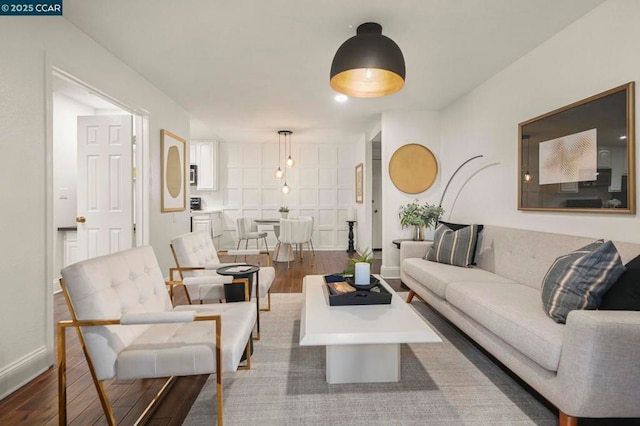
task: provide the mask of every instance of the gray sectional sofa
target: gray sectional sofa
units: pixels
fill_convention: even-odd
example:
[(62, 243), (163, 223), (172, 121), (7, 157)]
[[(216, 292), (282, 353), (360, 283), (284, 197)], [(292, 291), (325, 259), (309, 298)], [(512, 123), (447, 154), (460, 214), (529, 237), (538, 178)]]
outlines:
[[(401, 279), (411, 290), (409, 299), (416, 295), (438, 311), (559, 409), (561, 425), (575, 425), (579, 417), (609, 418), (614, 417), (640, 417), (640, 311), (571, 311), (565, 324), (557, 324), (543, 311), (541, 299), (541, 286), (544, 275), (556, 258), (594, 241), (594, 239), (485, 225), (481, 233), (476, 252), (476, 267), (465, 268), (427, 261), (424, 257), (431, 244), (426, 242), (403, 241), (400, 252)], [(640, 253), (640, 244), (615, 243), (624, 264)]]

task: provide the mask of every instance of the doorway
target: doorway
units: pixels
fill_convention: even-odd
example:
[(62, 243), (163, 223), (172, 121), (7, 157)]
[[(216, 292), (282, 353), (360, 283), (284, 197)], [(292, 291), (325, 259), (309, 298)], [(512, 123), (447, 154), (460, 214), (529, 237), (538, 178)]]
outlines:
[(371, 166), (372, 174), (372, 208), (371, 212), (372, 236), (372, 248), (377, 257), (381, 255), (382, 247), (382, 215), (383, 211), (382, 194), (382, 171), (381, 148), (381, 131), (372, 140), (372, 162)]
[(136, 170), (140, 170), (142, 147), (147, 118), (94, 89), (60, 70), (53, 68), (50, 88), (52, 109), (50, 117), (52, 172), (49, 184), (52, 196), (50, 212), (52, 216), (52, 257), (54, 292), (61, 290), (58, 282), (60, 269), (78, 261), (143, 244), (144, 238), (140, 231), (145, 230), (144, 221), (143, 179), (136, 175)]

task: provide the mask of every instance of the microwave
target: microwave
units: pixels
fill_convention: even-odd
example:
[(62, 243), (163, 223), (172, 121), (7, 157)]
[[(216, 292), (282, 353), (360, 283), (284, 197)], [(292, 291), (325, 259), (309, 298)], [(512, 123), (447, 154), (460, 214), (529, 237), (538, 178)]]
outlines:
[(191, 163), (190, 168), (189, 181), (191, 185), (196, 185), (197, 183), (197, 165)]

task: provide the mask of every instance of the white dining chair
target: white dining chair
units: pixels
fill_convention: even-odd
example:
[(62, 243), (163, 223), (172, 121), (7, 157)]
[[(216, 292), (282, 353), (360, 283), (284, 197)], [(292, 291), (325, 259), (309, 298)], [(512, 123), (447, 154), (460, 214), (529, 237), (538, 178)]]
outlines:
[[(287, 247), (290, 252), (288, 257), (293, 257), (292, 252), (292, 246), (296, 245), (296, 252), (300, 252), (300, 260), (303, 260), (302, 252), (301, 248), (304, 243), (310, 243), (313, 223), (313, 219), (309, 217), (302, 217), (304, 218), (286, 219), (281, 219), (280, 224), (280, 233), (278, 245), (277, 245), (275, 257), (278, 258), (279, 251), (283, 244)], [(289, 268), (289, 260), (286, 261)]]
[(266, 237), (267, 237), (267, 232), (260, 232), (256, 224), (251, 217), (238, 217), (236, 222), (237, 226), (237, 232), (238, 242), (237, 249), (241, 248), (240, 247), (241, 241), (246, 240), (245, 249), (249, 248), (248, 247), (249, 240), (254, 239), (256, 240), (256, 249), (259, 249), (259, 240), (263, 239), (265, 245), (265, 249), (268, 251), (269, 250)]

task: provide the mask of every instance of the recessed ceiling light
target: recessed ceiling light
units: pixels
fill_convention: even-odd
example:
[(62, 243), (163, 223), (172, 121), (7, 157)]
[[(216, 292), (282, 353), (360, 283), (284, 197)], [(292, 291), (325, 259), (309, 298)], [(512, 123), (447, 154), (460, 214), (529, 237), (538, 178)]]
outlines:
[(341, 94), (336, 94), (334, 99), (335, 99), (336, 102), (343, 103), (347, 101), (349, 99), (347, 95)]

